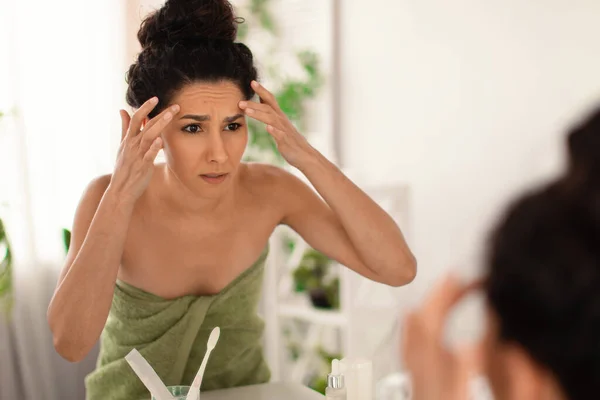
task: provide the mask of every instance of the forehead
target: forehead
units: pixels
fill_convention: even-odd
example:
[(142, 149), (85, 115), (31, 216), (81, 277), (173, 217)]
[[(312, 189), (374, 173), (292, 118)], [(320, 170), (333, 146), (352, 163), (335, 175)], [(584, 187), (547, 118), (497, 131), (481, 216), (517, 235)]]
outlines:
[(239, 101), (243, 100), (243, 95), (237, 85), (228, 81), (211, 83), (191, 83), (186, 85), (176, 93), (171, 103), (180, 105), (181, 108), (215, 107), (225, 107), (230, 108), (233, 106), (237, 108)]

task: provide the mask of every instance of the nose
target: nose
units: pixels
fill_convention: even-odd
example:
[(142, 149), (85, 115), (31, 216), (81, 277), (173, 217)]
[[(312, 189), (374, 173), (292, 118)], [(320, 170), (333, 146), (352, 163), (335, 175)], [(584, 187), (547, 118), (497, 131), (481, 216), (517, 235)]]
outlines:
[(220, 164), (225, 162), (228, 160), (228, 156), (221, 134), (217, 133), (210, 135), (207, 154), (208, 158), (208, 162), (212, 163), (216, 163)]

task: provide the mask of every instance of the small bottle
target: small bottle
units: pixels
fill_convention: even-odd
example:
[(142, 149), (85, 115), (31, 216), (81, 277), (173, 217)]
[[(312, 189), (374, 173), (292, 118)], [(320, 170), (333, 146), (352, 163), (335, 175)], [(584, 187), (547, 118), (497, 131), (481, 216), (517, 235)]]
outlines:
[(330, 374), (328, 374), (327, 381), (327, 386), (325, 392), (326, 400), (346, 400), (346, 391), (344, 375), (340, 371), (339, 360), (335, 359), (332, 362), (332, 370)]

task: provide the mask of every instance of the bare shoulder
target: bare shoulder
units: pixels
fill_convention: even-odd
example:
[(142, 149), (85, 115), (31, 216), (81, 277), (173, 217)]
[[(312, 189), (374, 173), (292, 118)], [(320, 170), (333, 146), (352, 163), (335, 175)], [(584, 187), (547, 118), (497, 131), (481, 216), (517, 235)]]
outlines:
[(106, 175), (98, 176), (90, 181), (81, 197), (75, 213), (73, 224), (73, 236), (76, 236), (79, 232), (85, 235), (93, 217), (111, 181), (112, 175), (108, 174)]
[[(88, 184), (81, 198), (75, 214), (74, 227), (74, 231), (79, 224), (89, 225), (93, 216), (95, 213), (101, 200), (109, 186), (112, 176), (110, 173), (105, 175), (99, 176), (91, 180)], [(87, 225), (85, 229), (87, 232)]]
[(298, 190), (302, 190), (309, 187), (297, 177), (288, 171), (280, 167), (273, 165), (258, 163), (249, 163), (244, 165), (244, 169), (245, 183), (255, 191), (270, 196), (275, 196), (279, 198), (283, 196), (288, 197), (294, 197)]
[(268, 204), (277, 212), (281, 221), (285, 221), (288, 216), (303, 211), (301, 210), (318, 208), (322, 204), (321, 200), (314, 189), (292, 173), (282, 168), (276, 166), (264, 164), (246, 164), (247, 179), (250, 189), (248, 189), (260, 199), (261, 204)]
[(110, 183), (112, 177), (111, 173), (94, 178), (90, 181), (81, 197), (78, 205), (76, 209), (71, 232), (71, 240), (68, 253), (65, 261), (65, 265), (59, 277), (59, 283), (64, 278), (81, 247), (93, 218), (104, 195)]
[(112, 174), (106, 174), (97, 177), (91, 180), (87, 186), (85, 191), (85, 195), (92, 197), (102, 196), (107, 189), (110, 183), (112, 178)]

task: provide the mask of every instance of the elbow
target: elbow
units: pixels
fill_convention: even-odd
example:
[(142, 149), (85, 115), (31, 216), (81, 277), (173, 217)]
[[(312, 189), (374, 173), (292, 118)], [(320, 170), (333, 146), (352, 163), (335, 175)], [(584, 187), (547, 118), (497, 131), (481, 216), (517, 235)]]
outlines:
[(84, 359), (88, 352), (85, 347), (73, 339), (72, 335), (69, 335), (69, 330), (59, 328), (55, 322), (54, 324), (50, 317), (50, 313), (48, 313), (48, 322), (52, 336), (54, 349), (62, 358), (70, 362), (75, 363), (82, 361)]
[(399, 268), (397, 263), (392, 271), (394, 271), (388, 283), (388, 285), (395, 287), (405, 286), (413, 282), (417, 275), (417, 259), (411, 254), (399, 263), (402, 266)]
[(72, 363), (76, 363), (82, 361), (85, 357), (87, 355), (87, 351), (84, 350), (83, 346), (79, 346), (67, 338), (59, 335), (53, 335), (53, 344), (56, 351), (62, 358)]

